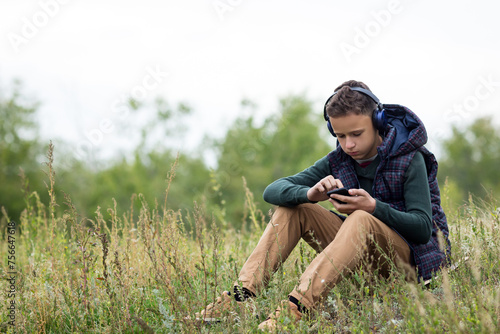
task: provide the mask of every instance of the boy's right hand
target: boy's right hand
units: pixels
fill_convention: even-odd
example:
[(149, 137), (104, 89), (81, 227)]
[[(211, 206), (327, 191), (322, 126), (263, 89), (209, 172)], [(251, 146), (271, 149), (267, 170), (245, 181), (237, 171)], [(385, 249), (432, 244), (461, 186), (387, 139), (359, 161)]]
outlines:
[(342, 182), (338, 179), (335, 179), (331, 174), (321, 180), (311, 188), (307, 191), (307, 196), (310, 201), (315, 202), (324, 201), (329, 199), (329, 196), (327, 194), (328, 191), (338, 188), (342, 188), (343, 186)]

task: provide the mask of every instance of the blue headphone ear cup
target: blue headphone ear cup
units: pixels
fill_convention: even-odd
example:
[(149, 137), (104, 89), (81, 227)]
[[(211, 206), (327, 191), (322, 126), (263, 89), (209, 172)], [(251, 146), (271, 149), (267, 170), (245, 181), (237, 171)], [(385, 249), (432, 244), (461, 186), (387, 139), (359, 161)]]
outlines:
[(327, 123), (327, 127), (329, 131), (332, 135), (333, 137), (337, 137), (334, 131), (333, 130), (333, 129), (329, 120), (328, 118)]
[(379, 133), (383, 135), (387, 126), (387, 120), (384, 109), (378, 109), (374, 111), (372, 119), (374, 126), (379, 132)]

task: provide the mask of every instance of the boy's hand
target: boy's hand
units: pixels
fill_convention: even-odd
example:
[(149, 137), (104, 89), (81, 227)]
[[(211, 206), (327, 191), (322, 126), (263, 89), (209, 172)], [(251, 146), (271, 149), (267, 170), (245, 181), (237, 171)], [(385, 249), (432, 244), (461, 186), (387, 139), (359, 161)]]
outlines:
[[(367, 212), (371, 214), (375, 211), (376, 203), (375, 199), (367, 192), (363, 189), (350, 189), (348, 193), (352, 196), (333, 195), (329, 200), (338, 211), (345, 214), (350, 214), (357, 210), (362, 210)], [(341, 204), (332, 198), (335, 198), (341, 201), (347, 204)]]
[(330, 175), (318, 181), (318, 183), (308, 190), (307, 194), (308, 200), (315, 202), (324, 201), (329, 199), (327, 192), (336, 188), (341, 188), (343, 187), (342, 183), (339, 179), (335, 179), (332, 175)]

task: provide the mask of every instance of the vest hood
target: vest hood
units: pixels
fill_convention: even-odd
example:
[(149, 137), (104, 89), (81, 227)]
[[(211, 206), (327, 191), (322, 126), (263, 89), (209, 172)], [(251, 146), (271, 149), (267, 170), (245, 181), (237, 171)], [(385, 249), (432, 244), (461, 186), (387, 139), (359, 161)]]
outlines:
[(395, 156), (407, 153), (418, 149), (426, 144), (428, 138), (426, 130), (424, 125), (417, 115), (413, 113), (410, 109), (400, 105), (390, 104), (385, 104), (383, 105), (388, 123), (388, 128), (386, 131), (386, 137), (378, 153), (387, 156)]

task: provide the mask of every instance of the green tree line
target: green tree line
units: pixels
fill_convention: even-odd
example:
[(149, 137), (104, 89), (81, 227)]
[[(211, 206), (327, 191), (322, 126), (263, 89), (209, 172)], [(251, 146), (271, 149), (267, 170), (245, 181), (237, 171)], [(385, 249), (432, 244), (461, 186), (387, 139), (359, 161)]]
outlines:
[[(237, 118), (221, 139), (206, 139), (203, 149), (212, 151), (217, 158), (216, 168), (209, 168), (204, 161), (202, 152), (176, 152), (161, 143), (180, 138), (189, 130), (181, 126), (183, 117), (191, 113), (191, 108), (181, 103), (174, 107), (161, 98), (146, 106), (130, 101), (132, 110), (149, 107), (155, 110), (155, 116), (140, 129), (141, 139), (128, 158), (115, 159), (97, 168), (85, 160), (66, 159), (64, 164), (58, 166), (58, 158), (71, 156), (72, 148), (55, 140), (54, 158), (56, 167), (55, 188), (57, 196), (68, 194), (82, 216), (92, 218), (99, 207), (106, 209), (116, 204), (122, 210), (130, 208), (138, 210), (144, 201), (152, 208), (165, 199), (169, 179), (174, 178), (168, 189), (168, 205), (174, 210), (190, 210), (195, 202), (204, 202), (216, 218), (238, 228), (244, 224), (248, 209), (244, 204), (246, 196), (254, 194), (254, 199), (260, 208), (265, 208), (261, 195), (266, 186), (275, 179), (299, 172), (330, 151), (335, 145), (334, 139), (327, 133), (322, 116), (316, 109), (313, 102), (303, 94), (281, 97), (278, 110), (265, 120), (257, 122), (251, 114), (257, 107), (248, 101), (243, 101), (241, 109), (249, 108), (251, 112)], [(30, 200), (29, 195), (35, 190), (45, 204), (49, 201), (46, 189), (48, 183), (46, 157), (49, 141), (41, 141), (36, 116), (38, 103), (24, 96), (20, 84), (14, 83), (11, 90), (4, 91), (0, 98), (0, 182), (2, 186), (0, 204), (6, 217), (17, 220)], [(494, 128), (490, 118), (479, 118), (466, 128), (453, 127), (451, 136), (443, 141), (439, 175), (441, 184), (448, 183), (454, 208), (464, 202), (470, 194), (480, 197), (493, 196), (500, 194), (500, 141), (498, 129)], [(150, 142), (153, 137), (163, 139), (157, 142)]]

